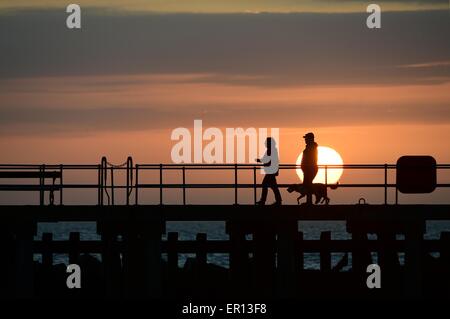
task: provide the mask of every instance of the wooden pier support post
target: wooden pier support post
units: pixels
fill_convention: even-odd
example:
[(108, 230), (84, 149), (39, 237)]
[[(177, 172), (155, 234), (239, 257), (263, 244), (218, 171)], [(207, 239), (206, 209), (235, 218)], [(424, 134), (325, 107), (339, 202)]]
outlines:
[(169, 232), (167, 238), (167, 252), (168, 266), (169, 276), (171, 277), (177, 274), (178, 270), (178, 253), (177, 248), (178, 236), (178, 232)]
[(198, 268), (200, 271), (204, 270), (207, 264), (207, 255), (205, 247), (207, 240), (207, 234), (205, 233), (198, 233), (196, 236), (196, 240), (198, 244), (198, 248), (196, 252), (196, 259)]
[(207, 238), (207, 233), (197, 233), (196, 238), (197, 245), (196, 254), (196, 262), (194, 274), (194, 277), (197, 284), (193, 287), (195, 296), (201, 297), (208, 289), (205, 289), (208, 285), (207, 260), (206, 246)]
[(440, 259), (441, 259), (444, 271), (444, 276), (443, 280), (444, 282), (444, 286), (448, 288), (443, 292), (447, 295), (444, 297), (450, 298), (450, 232), (442, 232), (440, 237), (440, 241), (442, 242), (441, 246), (440, 255)]
[(284, 298), (292, 298), (295, 294), (295, 288), (298, 281), (298, 274), (299, 270), (297, 264), (298, 260), (297, 255), (298, 223), (296, 219), (291, 221), (284, 221), (278, 224), (277, 231), (277, 296)]
[(80, 239), (80, 233), (78, 232), (70, 232), (69, 237), (69, 264), (78, 264), (79, 262), (79, 257), (80, 253), (79, 249)]
[(40, 276), (41, 278), (37, 284), (39, 288), (38, 295), (41, 296), (52, 296), (54, 293), (52, 285), (44, 284), (44, 280), (47, 280), (53, 277), (53, 252), (51, 246), (53, 239), (53, 233), (42, 233), (42, 241), (44, 245), (42, 253), (42, 272)]
[(117, 298), (122, 296), (123, 287), (122, 268), (122, 262), (121, 262), (118, 238), (118, 234), (121, 232), (121, 228), (118, 222), (117, 223), (107, 222), (97, 222), (97, 231), (101, 236), (101, 246), (102, 266), (104, 277), (104, 282), (105, 298)]
[(30, 298), (34, 296), (34, 286), (33, 245), (33, 238), (36, 233), (37, 226), (36, 222), (28, 221), (26, 222), (17, 223), (14, 225), (15, 241), (15, 266), (14, 268), (15, 272), (14, 276), (15, 280), (15, 296), (18, 298)]
[[(450, 233), (449, 231), (444, 231), (446, 232), (442, 232), (440, 236), (440, 241), (442, 242), (441, 247), (440, 256), (445, 264), (450, 267)], [(450, 272), (450, 268), (448, 269)]]
[(254, 293), (259, 297), (270, 298), (274, 292), (275, 276), (275, 230), (273, 225), (266, 221), (255, 221), (256, 226), (253, 235), (254, 248), (253, 279), (253, 285)]
[(178, 239), (179, 235), (178, 232), (169, 232), (167, 235), (167, 285), (164, 291), (168, 298), (178, 298), (180, 293), (178, 287), (179, 289), (180, 275), (180, 270), (178, 265), (179, 261), (178, 250)]
[(160, 298), (162, 295), (162, 272), (161, 249), (161, 242), (162, 228), (160, 224), (156, 225), (152, 225), (152, 228), (149, 233), (145, 233), (142, 238), (144, 247), (144, 253), (145, 263), (146, 269), (143, 270), (146, 275), (146, 295), (152, 298)]
[(414, 299), (422, 297), (423, 281), (423, 267), (422, 263), (424, 258), (423, 239), (423, 235), (425, 231), (425, 221), (408, 221), (408, 225), (405, 236), (405, 277), (404, 282), (405, 284), (404, 289), (405, 297)]
[(396, 239), (396, 233), (393, 231), (385, 230), (377, 233), (377, 239), (380, 244), (380, 248), (378, 252), (378, 264), (380, 267), (382, 275), (382, 286), (385, 291), (384, 294), (389, 293), (390, 296), (395, 296), (398, 292), (398, 278), (399, 264), (398, 253), (393, 247), (395, 243)]
[[(129, 222), (124, 238), (126, 250), (124, 254), (124, 266), (127, 296), (133, 298), (149, 298), (156, 299), (162, 297), (162, 273), (161, 250), (161, 236), (165, 229), (165, 223), (155, 215), (152, 220), (134, 220)], [(130, 212), (130, 216), (135, 215)]]
[(320, 257), (320, 270), (323, 272), (327, 272), (331, 271), (331, 255), (329, 247), (330, 247), (331, 241), (331, 231), (323, 231), (325, 232), (321, 232), (320, 239), (321, 244)]
[(44, 244), (44, 250), (42, 253), (42, 264), (44, 268), (44, 269), (48, 270), (52, 267), (53, 263), (53, 252), (49, 249), (49, 245), (50, 245), (53, 239), (53, 234), (51, 233), (43, 233), (42, 238), (42, 240)]
[(303, 272), (304, 268), (304, 253), (303, 240), (304, 236), (303, 232), (299, 231), (297, 234), (296, 245), (296, 255), (295, 253), (296, 261), (296, 268), (298, 269), (299, 275)]
[(233, 291), (236, 292), (237, 297), (245, 297), (248, 291), (249, 267), (249, 260), (248, 243), (246, 240), (246, 234), (243, 223), (238, 221), (226, 221), (226, 231), (229, 235), (231, 248), (230, 249), (229, 257), (230, 269), (230, 278)]
[(15, 251), (14, 247), (15, 243), (14, 238), (13, 228), (11, 224), (8, 223), (2, 227), (0, 234), (0, 273), (4, 274), (2, 283), (0, 286), (0, 299), (4, 299), (11, 298), (11, 294), (14, 293), (15, 281), (14, 282), (15, 260)]
[(364, 221), (357, 219), (353, 220), (347, 220), (347, 231), (352, 234), (352, 242), (353, 248), (351, 252), (352, 254), (352, 271), (354, 275), (355, 285), (355, 291), (366, 291), (367, 288), (365, 279), (367, 278), (366, 270), (368, 265), (372, 263), (371, 252), (367, 248), (367, 231), (365, 227)]

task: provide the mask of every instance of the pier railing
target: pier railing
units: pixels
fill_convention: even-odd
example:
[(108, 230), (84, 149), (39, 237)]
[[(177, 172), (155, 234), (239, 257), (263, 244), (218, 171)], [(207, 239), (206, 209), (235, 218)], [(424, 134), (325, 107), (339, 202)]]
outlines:
[[(186, 189), (234, 189), (234, 204), (239, 204), (239, 189), (252, 189), (254, 203), (257, 199), (257, 190), (262, 186), (258, 181), (258, 174), (263, 165), (251, 164), (134, 164), (130, 156), (126, 162), (120, 165), (113, 165), (104, 157), (99, 164), (87, 164), (83, 165), (75, 164), (42, 165), (26, 164), (0, 164), (0, 192), (7, 191), (32, 191), (39, 192), (41, 205), (45, 205), (45, 194), (48, 194), (48, 204), (55, 204), (55, 192), (59, 193), (58, 205), (64, 204), (63, 196), (64, 190), (75, 189), (90, 189), (97, 190), (98, 200), (98, 205), (116, 205), (115, 191), (125, 191), (126, 205), (139, 205), (139, 194), (141, 190), (150, 189), (159, 189), (159, 204), (164, 205), (164, 189), (182, 189), (182, 205), (188, 204)], [(339, 183), (339, 188), (378, 188), (384, 191), (384, 203), (388, 204), (388, 189), (395, 189), (395, 203), (398, 204), (398, 191), (397, 184), (389, 181), (389, 173), (394, 172), (397, 168), (396, 164), (389, 164), (354, 164), (332, 165), (319, 165), (319, 169), (324, 169), (325, 175), (325, 185), (332, 186), (328, 182), (329, 171), (334, 169), (378, 171), (383, 179), (382, 183)], [(229, 172), (233, 179), (233, 183), (189, 183), (188, 178), (188, 173), (193, 171), (214, 171)], [(69, 181), (64, 177), (69, 171), (88, 172), (92, 177), (96, 175), (97, 183), (77, 183)], [(147, 171), (159, 172), (159, 180), (153, 184), (142, 180), (141, 175)], [(170, 183), (165, 181), (165, 173), (175, 171), (180, 173), (182, 183)], [(252, 182), (242, 183), (240, 177), (240, 172), (252, 172), (253, 176)], [(301, 166), (294, 164), (280, 164), (279, 170), (297, 170)], [(116, 183), (115, 178), (119, 172), (126, 174), (126, 183)], [(436, 164), (437, 172), (450, 169), (450, 164)], [(436, 188), (450, 188), (450, 183), (437, 183)], [(38, 183), (21, 183), (17, 181), (35, 179)], [(278, 187), (286, 187), (291, 184), (280, 183)]]

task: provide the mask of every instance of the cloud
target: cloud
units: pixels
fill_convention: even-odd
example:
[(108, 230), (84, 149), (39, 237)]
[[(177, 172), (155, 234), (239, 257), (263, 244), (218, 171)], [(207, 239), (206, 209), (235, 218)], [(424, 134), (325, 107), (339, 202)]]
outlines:
[(398, 67), (405, 68), (426, 68), (445, 67), (449, 67), (450, 65), (450, 61), (436, 61), (438, 62), (422, 63), (416, 64), (402, 65)]
[[(264, 12), (362, 12), (370, 2), (363, 0), (257, 0), (229, 0), (225, 1), (221, 0), (147, 0), (78, 0), (77, 3), (83, 7), (99, 7), (133, 11), (159, 12), (210, 13)], [(448, 4), (445, 0), (380, 0), (376, 3), (382, 5), (383, 10), (400, 10), (445, 9)], [(45, 9), (46, 8), (61, 8), (67, 5), (58, 0), (17, 0), (13, 1), (7, 0), (0, 0), (0, 8), (20, 8), (33, 7)]]
[(83, 12), (83, 29), (76, 31), (65, 28), (66, 13), (55, 10), (26, 11), (4, 14), (0, 20), (0, 78), (44, 76), (71, 76), (137, 74), (178, 74), (189, 73), (214, 74), (213, 81), (243, 85), (312, 85), (358, 83), (433, 83), (449, 80), (449, 68), (436, 68), (431, 72), (416, 68), (398, 68), (399, 65), (413, 65), (447, 60), (450, 53), (448, 18), (448, 11), (387, 12), (382, 15), (382, 30), (368, 30), (365, 25), (367, 14), (314, 14), (310, 13), (280, 14), (136, 14), (88, 9)]
[[(191, 126), (193, 119), (202, 119), (211, 126), (226, 127), (314, 127), (409, 123), (436, 124), (450, 122), (450, 108), (448, 108), (450, 84), (400, 87), (384, 87), (374, 88), (370, 86), (294, 89), (276, 89), (256, 88), (244, 96), (245, 90), (235, 90), (216, 85), (199, 85), (186, 88), (184, 84), (175, 84), (170, 88), (163, 88), (158, 96), (157, 91), (148, 92), (149, 99), (142, 102), (140, 98), (147, 90), (132, 90), (122, 99), (123, 89), (113, 81), (113, 87), (118, 93), (107, 93), (107, 98), (100, 99), (100, 104), (80, 105), (77, 100), (58, 105), (61, 97), (52, 95), (50, 105), (41, 105), (39, 95), (29, 93), (37, 105), (28, 105), (19, 98), (16, 104), (3, 104), (0, 110), (0, 132), (3, 136), (22, 135), (44, 135), (85, 134), (106, 131), (122, 132), (161, 129), (169, 129)], [(93, 103), (99, 100), (94, 95), (87, 101)], [(226, 97), (234, 92), (236, 96)], [(45, 92), (45, 97), (53, 92)], [(95, 93), (102, 96), (103, 92)], [(128, 96), (138, 96), (133, 99)]]
[(427, 11), (382, 13), (382, 30), (368, 30), (365, 25), (366, 14), (314, 14), (310, 13), (282, 14), (167, 14), (107, 12), (97, 9), (83, 11), (83, 29), (77, 31), (65, 29), (65, 13), (53, 10), (8, 12), (2, 15), (0, 21), (0, 131), (3, 136), (15, 134), (59, 134), (107, 131), (126, 131), (189, 126), (195, 118), (205, 119), (212, 126), (279, 127), (358, 125), (380, 123), (446, 123), (450, 122), (449, 93), (450, 66), (447, 61), (450, 55), (448, 11)]

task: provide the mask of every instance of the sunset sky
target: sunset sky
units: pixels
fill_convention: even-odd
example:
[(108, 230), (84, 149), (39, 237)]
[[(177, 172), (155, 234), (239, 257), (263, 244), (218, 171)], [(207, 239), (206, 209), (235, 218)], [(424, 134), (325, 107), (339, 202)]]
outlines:
[(107, 155), (112, 161), (121, 162), (129, 155), (133, 155), (136, 162), (149, 163), (170, 162), (171, 131), (178, 127), (192, 128), (194, 119), (201, 119), (205, 127), (280, 127), (281, 162), (293, 163), (303, 148), (302, 134), (314, 130), (319, 144), (335, 148), (347, 163), (392, 163), (403, 154), (431, 154), (440, 162), (450, 162), (449, 136), (450, 130), (450, 37), (448, 1), (433, 0), (413, 1), (378, 1), (382, 9), (382, 29), (370, 30), (365, 26), (367, 1), (307, 0), (254, 0), (238, 1), (192, 0), (76, 1), (82, 8), (82, 30), (68, 30), (65, 25), (65, 1), (0, 0), (0, 163), (55, 163), (66, 162), (97, 163), (102, 155)]

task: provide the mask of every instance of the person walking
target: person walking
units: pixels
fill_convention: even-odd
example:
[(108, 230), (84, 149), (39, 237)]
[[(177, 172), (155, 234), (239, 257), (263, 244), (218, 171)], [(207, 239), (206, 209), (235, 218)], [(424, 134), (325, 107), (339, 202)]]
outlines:
[(261, 159), (256, 159), (257, 163), (262, 163), (265, 176), (264, 177), (262, 183), (262, 189), (261, 198), (259, 202), (256, 203), (259, 205), (265, 205), (266, 199), (267, 199), (268, 189), (270, 187), (274, 193), (275, 201), (272, 205), (282, 205), (282, 200), (281, 195), (279, 190), (277, 182), (276, 177), (279, 173), (279, 158), (275, 140), (271, 137), (267, 137), (265, 145), (266, 145), (266, 151), (264, 155)]
[(303, 172), (303, 183), (307, 190), (307, 203), (312, 205), (312, 187), (313, 181), (318, 171), (318, 145), (315, 141), (315, 137), (313, 133), (309, 132), (303, 136), (306, 146), (303, 153), (301, 164), (301, 168)]

